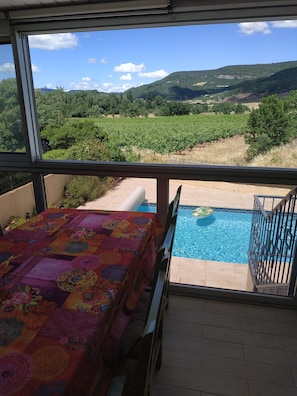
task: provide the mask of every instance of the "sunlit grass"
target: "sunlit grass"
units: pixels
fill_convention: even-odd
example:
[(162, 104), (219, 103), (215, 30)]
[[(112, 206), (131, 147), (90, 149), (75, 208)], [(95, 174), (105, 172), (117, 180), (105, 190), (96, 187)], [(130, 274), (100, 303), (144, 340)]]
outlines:
[(297, 138), (295, 140), (288, 144), (278, 147), (273, 148), (269, 153), (262, 155), (257, 156), (251, 163), (252, 166), (278, 167), (287, 168), (297, 168)]
[(252, 162), (247, 162), (246, 157), (246, 151), (248, 146), (244, 141), (243, 136), (235, 136), (235, 137), (223, 139), (220, 141), (200, 145), (189, 151), (185, 151), (181, 154), (158, 155), (148, 151), (141, 151), (141, 157), (143, 162), (172, 163), (208, 164), (228, 165), (239, 166), (249, 166), (268, 167), (297, 168), (297, 138), (292, 143), (278, 147), (273, 148), (271, 151), (265, 154), (257, 156)]

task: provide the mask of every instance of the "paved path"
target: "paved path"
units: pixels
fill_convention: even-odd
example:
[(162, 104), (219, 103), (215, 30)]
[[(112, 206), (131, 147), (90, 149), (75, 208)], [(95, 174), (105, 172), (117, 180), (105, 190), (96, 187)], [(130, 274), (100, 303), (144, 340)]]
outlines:
[[(205, 205), (213, 207), (220, 207), (244, 209), (252, 209), (253, 205), (254, 195), (274, 195), (283, 197), (289, 190), (289, 188), (263, 187), (264, 186), (245, 185), (221, 182), (205, 182), (178, 180), (172, 180), (170, 183), (170, 200), (174, 197), (177, 187), (182, 183), (181, 204), (186, 205), (198, 206)], [(121, 181), (117, 186), (110, 190), (101, 197), (80, 207), (86, 209), (97, 209), (116, 210), (129, 196), (139, 185), (145, 190), (145, 197), (148, 202), (152, 203), (156, 202), (156, 179), (134, 178), (128, 178)]]

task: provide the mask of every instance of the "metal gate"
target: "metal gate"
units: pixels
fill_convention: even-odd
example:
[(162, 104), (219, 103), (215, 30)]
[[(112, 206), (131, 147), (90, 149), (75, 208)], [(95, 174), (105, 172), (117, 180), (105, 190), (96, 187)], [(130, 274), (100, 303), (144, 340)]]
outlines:
[(264, 293), (292, 296), (295, 294), (295, 289), (297, 269), (296, 256), (297, 208), (296, 210), (297, 186), (283, 198), (274, 196), (255, 196), (248, 256), (250, 269), (254, 279), (256, 291)]

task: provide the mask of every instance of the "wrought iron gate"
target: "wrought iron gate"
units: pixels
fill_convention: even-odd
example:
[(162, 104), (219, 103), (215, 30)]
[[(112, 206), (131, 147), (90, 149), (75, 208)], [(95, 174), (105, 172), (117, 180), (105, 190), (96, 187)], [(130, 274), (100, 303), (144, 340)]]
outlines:
[(248, 255), (250, 269), (253, 275), (255, 284), (256, 291), (264, 293), (279, 294), (293, 296), (295, 292), (296, 277), (297, 273), (296, 252), (297, 212), (296, 204), (297, 194), (297, 187), (294, 187), (284, 198), (272, 196), (254, 196), (254, 203), (251, 232)]

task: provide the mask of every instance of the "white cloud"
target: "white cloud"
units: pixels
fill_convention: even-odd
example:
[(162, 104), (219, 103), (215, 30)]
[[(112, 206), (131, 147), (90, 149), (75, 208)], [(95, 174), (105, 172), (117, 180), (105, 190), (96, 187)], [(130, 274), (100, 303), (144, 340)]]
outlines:
[(245, 23), (241, 23), (238, 25), (242, 33), (243, 33), (246, 35), (252, 35), (256, 33), (270, 34), (271, 32), (269, 25), (267, 22), (243, 22)]
[(284, 21), (279, 21), (271, 22), (271, 25), (275, 28), (297, 28), (297, 20), (282, 20)]
[(103, 58), (100, 60), (101, 65), (102, 64), (107, 64), (108, 63), (107, 59)]
[(114, 85), (111, 83), (103, 83), (102, 86), (106, 88), (108, 88)]
[(97, 61), (97, 59), (95, 58), (88, 58), (87, 62), (91, 64), (95, 64)]
[[(101, 84), (95, 83), (90, 79), (88, 78), (82, 78), (80, 81), (76, 82), (72, 82), (65, 87), (64, 89), (65, 91), (76, 90), (96, 90), (100, 92), (111, 93), (117, 93), (124, 92), (131, 88), (137, 87), (144, 84), (140, 83), (136, 83), (132, 84), (133, 83), (126, 82), (121, 85), (122, 84), (115, 84), (111, 82), (105, 82)], [(49, 83), (51, 84), (46, 84), (45, 87), (49, 88), (53, 88), (53, 84)]]
[(84, 77), (79, 81), (75, 82), (71, 82), (69, 85), (69, 89), (67, 90), (89, 90), (94, 89), (93, 83), (91, 82), (91, 78), (89, 77)]
[(5, 63), (0, 66), (0, 71), (5, 72), (15, 72), (15, 67), (13, 63)]
[(262, 22), (249, 22), (241, 23), (238, 25), (242, 33), (246, 35), (252, 35), (258, 33), (268, 34), (272, 33), (272, 28), (297, 28), (297, 20), (282, 20), (284, 21)]
[(88, 81), (80, 81), (78, 82), (71, 82), (69, 85), (69, 90), (88, 90), (92, 89)]
[(132, 77), (130, 73), (125, 74), (127, 75), (122, 75), (120, 78), (120, 80), (132, 80)]
[(168, 73), (162, 69), (160, 70), (159, 70), (152, 72), (139, 73), (138, 75), (141, 77), (152, 78), (164, 78), (169, 75), (168, 74)]
[(41, 73), (41, 71), (38, 66), (37, 66), (33, 64), (31, 64), (32, 72), (35, 73)]
[[(0, 66), (0, 71), (3, 72), (7, 72), (14, 73), (15, 71), (15, 65), (12, 63), (4, 63), (4, 64)], [(36, 65), (32, 64), (31, 65), (33, 74), (34, 73), (39, 73), (41, 72), (39, 68)]]
[(29, 37), (29, 43), (31, 48), (37, 48), (39, 49), (50, 50), (67, 49), (76, 47), (78, 44), (78, 38), (75, 34), (69, 33), (60, 33), (58, 34), (47, 34), (32, 36)]
[(133, 88), (139, 86), (138, 84), (124, 84), (120, 87), (119, 88), (119, 92), (123, 92), (131, 88)]
[(98, 84), (94, 84), (92, 88), (93, 89), (95, 89), (101, 92), (109, 93), (120, 92), (124, 92), (129, 89), (135, 87), (142, 85), (143, 84), (136, 84), (124, 83), (123, 85), (119, 85), (111, 83), (103, 83), (102, 85)]
[(129, 73), (134, 72), (139, 73), (143, 70), (145, 66), (143, 63), (138, 65), (134, 64), (130, 62), (128, 63), (122, 64), (118, 66), (115, 66), (114, 71), (116, 72), (120, 72)]

